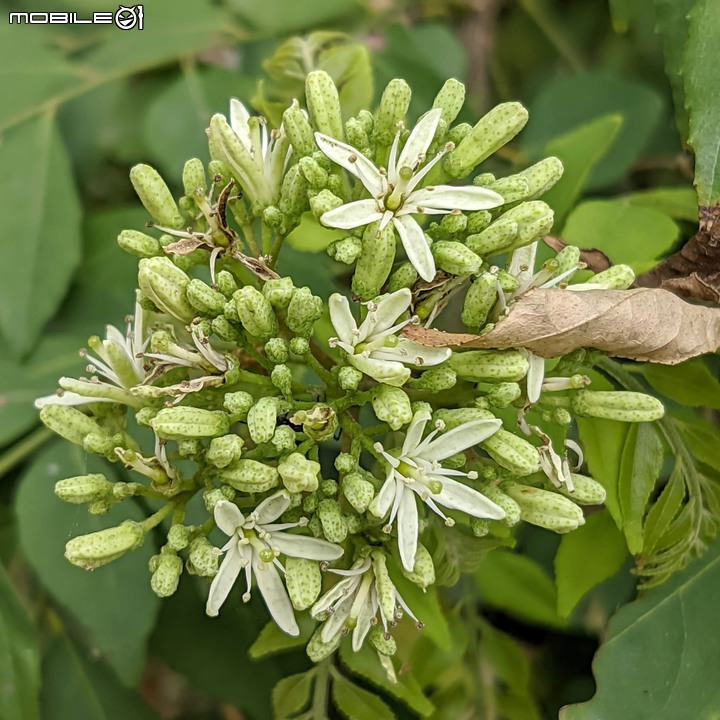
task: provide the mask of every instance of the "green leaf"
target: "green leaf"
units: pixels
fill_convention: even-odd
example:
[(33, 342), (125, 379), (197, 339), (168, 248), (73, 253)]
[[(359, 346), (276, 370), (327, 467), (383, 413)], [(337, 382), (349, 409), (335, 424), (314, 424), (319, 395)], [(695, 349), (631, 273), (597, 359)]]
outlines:
[(274, 687), (272, 693), (274, 716), (276, 720), (285, 720), (303, 710), (309, 702), (311, 690), (315, 677), (314, 669), (309, 671), (292, 675), (281, 679)]
[(356, 0), (334, 0), (330, 4), (324, 0), (306, 0), (302, 3), (298, 3), (294, 0), (273, 0), (272, 2), (258, 3), (253, 0), (229, 0), (228, 4), (240, 17), (248, 25), (264, 33), (279, 35), (316, 27), (334, 21), (339, 22), (340, 18), (358, 10), (359, 6)]
[(556, 590), (552, 581), (537, 563), (528, 557), (503, 550), (495, 550), (484, 559), (475, 575), (484, 602), (529, 622), (550, 627), (562, 627), (567, 623), (558, 615)]
[(681, 220), (693, 223), (697, 222), (698, 216), (698, 209), (697, 194), (694, 188), (681, 186), (680, 187), (654, 188), (640, 191), (625, 195), (621, 199), (636, 205), (650, 208), (658, 211), (676, 220)]
[[(145, 663), (145, 643), (154, 623), (160, 602), (149, 586), (148, 560), (153, 553), (153, 544), (149, 537), (141, 548), (91, 573), (70, 564), (64, 557), (64, 545), (71, 537), (119, 524), (126, 519), (141, 520), (145, 517), (132, 500), (116, 506), (103, 516), (89, 515), (85, 507), (69, 505), (60, 501), (53, 493), (54, 483), (60, 479), (87, 473), (87, 459), (82, 450), (67, 443), (55, 443), (40, 453), (21, 479), (16, 499), (16, 511), (22, 550), (44, 586), (92, 635), (98, 649), (102, 652), (124, 682), (129, 685), (137, 683)], [(110, 467), (104, 466), (99, 469), (109, 475)]]
[(54, 639), (43, 660), (41, 705), (43, 720), (148, 720), (157, 720), (157, 715), (143, 703), (135, 692), (121, 686), (106, 666), (89, 652), (76, 646), (66, 635), (59, 635)]
[(301, 217), (300, 224), (287, 236), (286, 241), (292, 248), (300, 252), (315, 253), (323, 251), (333, 242), (347, 236), (347, 231), (323, 227), (311, 212), (305, 212)]
[(718, 450), (720, 446), (720, 431), (713, 425), (698, 420), (691, 424), (675, 420), (677, 425), (694, 459), (720, 472), (720, 454)]
[(624, 539), (608, 512), (604, 511), (588, 516), (584, 525), (562, 537), (555, 559), (555, 572), (557, 588), (557, 605), (559, 614), (564, 617), (568, 617), (581, 599), (594, 587), (617, 572), (622, 566), (627, 556), (627, 552)]
[(561, 179), (543, 198), (555, 211), (555, 226), (557, 233), (562, 229), (565, 218), (580, 196), (592, 169), (608, 151), (618, 135), (623, 123), (622, 115), (608, 115), (574, 129), (550, 141), (545, 148), (544, 155), (549, 156), (557, 156), (563, 163), (564, 171)]
[(645, 555), (649, 555), (659, 548), (659, 541), (668, 526), (679, 512), (686, 495), (682, 461), (678, 459), (667, 483), (659, 497), (648, 513), (644, 529), (643, 540), (643, 550)]
[(374, 694), (359, 687), (338, 673), (334, 671), (331, 692), (333, 701), (343, 716), (349, 720), (394, 720), (395, 716), (387, 704)]
[(404, 702), (411, 709), (421, 717), (430, 717), (435, 710), (434, 706), (423, 693), (412, 673), (399, 673), (396, 683), (390, 682), (378, 659), (377, 653), (367, 641), (359, 652), (354, 652), (348, 642), (342, 644), (339, 652), (342, 663), (354, 674), (359, 676), (366, 681)]
[(569, 215), (563, 231), (563, 241), (586, 248), (596, 248), (602, 251), (615, 263), (628, 264), (638, 273), (650, 268), (654, 262), (673, 247), (679, 236), (679, 227), (666, 215), (650, 208), (633, 205), (623, 200), (594, 200), (581, 203)]
[(280, 630), (275, 622), (271, 620), (263, 627), (255, 641), (251, 645), (248, 652), (250, 658), (255, 660), (263, 658), (271, 654), (294, 648), (305, 646), (316, 628), (316, 623), (306, 615), (301, 615), (298, 619), (301, 633), (297, 636), (291, 636)]
[(562, 76), (545, 84), (529, 106), (530, 121), (522, 136), (523, 148), (533, 158), (540, 157), (547, 143), (558, 136), (598, 118), (613, 114), (623, 117), (623, 124), (613, 145), (592, 170), (586, 188), (596, 189), (610, 186), (622, 179), (650, 141), (660, 118), (663, 104), (661, 96), (648, 86), (602, 73), (588, 72), (567, 76)]
[(720, 5), (714, 0), (697, 0), (690, 11), (687, 41), (682, 69), (682, 74), (685, 80), (686, 104), (689, 114), (689, 131), (688, 142), (695, 152), (695, 176), (694, 181), (698, 194), (698, 200), (701, 207), (711, 206), (720, 202), (720, 127), (718, 123), (717, 110), (720, 103), (720, 76), (717, 71), (717, 49), (720, 45)]
[(623, 521), (623, 531), (631, 554), (639, 554), (643, 549), (643, 520), (648, 501), (658, 480), (663, 462), (663, 447), (658, 433), (653, 424), (641, 423), (630, 426), (622, 456), (618, 484), (618, 494)]
[(16, 595), (3, 566), (0, 563), (0, 678), (0, 716), (5, 720), (37, 720), (39, 716), (38, 698), (40, 685), (40, 665), (39, 652), (35, 629)]
[(662, 586), (644, 593), (640, 599), (622, 608), (610, 622), (607, 640), (601, 647), (592, 665), (598, 689), (596, 695), (589, 702), (564, 708), (560, 714), (561, 720), (604, 720), (626, 718), (641, 720), (715, 718), (720, 704), (720, 685), (711, 679), (716, 668), (720, 667), (720, 647), (714, 629), (717, 623), (717, 599), (720, 594), (720, 541), (716, 541), (703, 557), (672, 577)]
[[(70, 165), (52, 115), (44, 115), (8, 132), (0, 145), (0, 166), (6, 168), (0, 179), (0, 192), (6, 207), (13, 210), (4, 214), (3, 225), (4, 240), (0, 245), (0, 265), (3, 269), (3, 280), (0, 284), (0, 332), (4, 336), (6, 348), (16, 357), (26, 354), (33, 346), (46, 323), (58, 308), (80, 259), (80, 209)], [(18, 173), (22, 173), (22, 182), (18, 182)]]
[(682, 405), (693, 407), (707, 407), (720, 410), (720, 383), (702, 359), (698, 358), (673, 366), (664, 366), (652, 364), (642, 365), (641, 371), (646, 380), (658, 391), (672, 400)]

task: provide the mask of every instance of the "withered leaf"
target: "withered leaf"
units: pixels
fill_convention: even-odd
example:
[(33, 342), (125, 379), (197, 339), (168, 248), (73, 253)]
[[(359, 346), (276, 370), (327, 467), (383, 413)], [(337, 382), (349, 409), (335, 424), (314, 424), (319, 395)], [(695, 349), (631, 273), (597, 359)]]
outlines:
[(280, 276), (261, 261), (255, 258), (248, 256), (237, 250), (232, 251), (232, 257), (242, 263), (245, 267), (262, 280), (266, 281), (274, 279), (279, 279)]
[(203, 246), (208, 246), (205, 240), (201, 238), (186, 238), (175, 242), (165, 245), (163, 249), (166, 254), (172, 254), (184, 256)]
[(688, 304), (670, 292), (660, 289), (639, 288), (628, 290), (594, 290), (579, 292), (556, 289), (535, 289), (520, 297), (507, 316), (499, 321), (492, 330), (482, 335), (448, 333), (411, 326), (406, 327), (405, 336), (421, 344), (435, 347), (486, 348), (502, 349), (523, 347), (543, 357), (557, 357), (581, 348), (595, 348), (613, 356), (665, 364), (676, 364), (703, 353), (714, 352), (720, 345), (720, 309)]

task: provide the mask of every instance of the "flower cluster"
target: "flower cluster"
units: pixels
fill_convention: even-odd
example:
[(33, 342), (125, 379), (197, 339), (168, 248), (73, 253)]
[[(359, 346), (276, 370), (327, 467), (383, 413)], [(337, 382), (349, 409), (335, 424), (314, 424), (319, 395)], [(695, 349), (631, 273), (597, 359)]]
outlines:
[[(135, 309), (125, 332), (112, 327), (88, 342), (86, 378), (60, 378), (58, 393), (36, 400), (43, 423), (67, 440), (128, 469), (127, 481), (113, 482), (100, 473), (64, 479), (55, 486), (57, 496), (99, 515), (126, 499), (141, 495), (159, 509), (147, 518), (69, 540), (67, 560), (89, 570), (115, 560), (161, 532), (165, 540), (150, 564), (152, 589), (163, 598), (174, 593), (184, 573), (207, 579), (207, 614), (216, 616), (244, 574), (243, 601), (257, 588), (279, 629), (298, 636), (298, 612), (320, 623), (308, 644), (308, 656), (317, 661), (333, 652), (348, 634), (353, 651), (370, 642), (391, 678), (394, 674), (394, 626), (405, 615), (422, 624), (413, 602), (435, 587), (434, 538), (450, 533), (469, 545), (525, 522), (564, 534), (584, 523), (582, 505), (603, 503), (603, 486), (579, 472), (584, 459), (571, 430), (574, 415), (638, 422), (658, 419), (664, 410), (656, 400), (643, 394), (588, 389), (588, 353), (573, 353), (550, 365), (526, 349), (472, 350), (427, 347), (404, 336), (410, 325), (446, 322), (480, 333), (501, 322), (519, 296), (538, 286), (562, 293), (629, 286), (633, 273), (621, 265), (572, 285), (573, 274), (584, 268), (577, 248), (567, 247), (536, 270), (536, 245), (553, 224), (553, 211), (538, 198), (560, 178), (563, 167), (555, 157), (501, 178), (484, 171), (468, 181), (477, 166), (518, 133), (528, 117), (519, 103), (502, 104), (472, 126), (454, 122), (464, 102), (463, 84), (449, 79), (428, 111), (408, 128), (409, 87), (401, 79), (390, 82), (375, 113), (365, 110), (343, 122), (338, 91), (328, 74), (318, 71), (307, 76), (306, 109), (293, 101), (276, 130), (232, 99), (228, 118), (215, 114), (208, 128), (210, 163), (191, 158), (183, 168), (183, 194), (177, 201), (155, 169), (143, 164), (132, 169), (131, 180), (152, 221), (147, 232), (127, 229), (117, 238), (122, 249), (140, 258)], [(349, 272), (352, 295), (337, 291), (324, 298), (276, 268), (285, 241), (299, 226)], [(191, 524), (186, 507), (197, 494), (203, 498), (206, 521)]]

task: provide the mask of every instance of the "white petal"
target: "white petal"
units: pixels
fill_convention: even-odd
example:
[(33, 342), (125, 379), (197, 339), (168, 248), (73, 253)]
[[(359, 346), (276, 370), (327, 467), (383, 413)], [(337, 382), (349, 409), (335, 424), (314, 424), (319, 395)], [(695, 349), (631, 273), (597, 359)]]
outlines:
[(342, 547), (322, 539), (280, 532), (271, 534), (270, 545), (286, 556), (321, 561), (328, 561), (340, 558), (343, 553)]
[(350, 614), (355, 597), (355, 593), (350, 593), (335, 606), (333, 612), (324, 623), (321, 633), (321, 640), (326, 643), (330, 642), (343, 628)]
[(393, 222), (399, 235), (408, 258), (423, 279), (429, 282), (433, 279), (436, 273), (435, 262), (421, 226), (411, 217), (407, 215), (400, 217), (394, 217)]
[(329, 311), (332, 324), (340, 340), (348, 344), (353, 345), (354, 341), (353, 331), (357, 330), (357, 325), (350, 308), (347, 298), (340, 294), (334, 292), (329, 299)]
[[(405, 362), (421, 366), (430, 366), (439, 364), (449, 358), (452, 353), (451, 348), (436, 348), (425, 346), (405, 338), (400, 338), (395, 349), (400, 351), (408, 358)], [(419, 357), (420, 362), (417, 361)]]
[(251, 141), (248, 122), (250, 118), (250, 114), (242, 103), (234, 97), (230, 101), (230, 125), (232, 129), (246, 148), (246, 149), (251, 150)]
[(245, 519), (242, 513), (235, 504), (226, 500), (221, 500), (214, 506), (214, 517), (217, 525), (226, 535), (231, 536), (235, 534), (238, 527), (240, 527), (245, 523)]
[(441, 108), (436, 108), (424, 114), (419, 120), (408, 138), (402, 151), (397, 161), (397, 168), (398, 170), (404, 167), (416, 167), (418, 163), (418, 157), (422, 156), (424, 158), (436, 132), (442, 113)]
[(206, 614), (213, 617), (218, 615), (219, 610), (229, 594), (242, 568), (242, 558), (239, 549), (238, 543), (234, 542), (230, 547), (225, 556), (210, 586), (206, 607)]
[(344, 578), (317, 600), (310, 610), (310, 615), (314, 618), (328, 611), (337, 601), (350, 592), (351, 588), (355, 582), (355, 578)]
[(34, 401), (34, 405), (38, 410), (48, 405), (54, 405), (75, 406), (98, 402), (118, 402), (114, 399), (82, 396), (76, 393), (67, 391), (60, 395), (54, 393), (50, 395), (38, 398)]
[(384, 194), (384, 178), (372, 162), (355, 148), (321, 133), (315, 133), (315, 139), (321, 151), (334, 162), (347, 170), (352, 174), (359, 178), (368, 191), (375, 197)]
[(418, 456), (429, 462), (440, 461), (477, 444), (493, 435), (502, 425), (502, 421), (497, 419), (482, 419), (466, 423), (443, 434), (431, 442)]
[(377, 304), (377, 308), (375, 312), (375, 320), (374, 325), (370, 333), (370, 337), (377, 335), (394, 326), (399, 316), (403, 314), (409, 308), (412, 298), (412, 294), (409, 288), (403, 288), (382, 298)]
[(386, 517), (392, 506), (396, 495), (397, 487), (394, 470), (390, 468), (387, 475), (386, 480), (379, 492), (371, 502), (368, 508), (370, 512), (378, 518), (382, 518)]
[(418, 511), (414, 492), (404, 488), (399, 508), (397, 525), (398, 535), (398, 548), (403, 567), (410, 573), (413, 569), (417, 550), (419, 529)]
[(364, 199), (342, 205), (325, 213), (321, 216), (320, 221), (324, 226), (343, 229), (350, 229), (370, 224), (382, 218), (382, 213), (378, 210), (376, 201), (372, 199)]
[(372, 600), (371, 593), (368, 591), (366, 599), (359, 610), (355, 628), (352, 634), (352, 648), (356, 653), (360, 650), (365, 639), (372, 626), (372, 621), (375, 616)]
[(445, 477), (439, 476), (435, 479), (442, 481), (442, 491), (438, 494), (430, 495), (433, 501), (448, 508), (459, 510), (474, 517), (494, 519), (499, 520), (505, 518), (505, 511), (485, 496), (464, 484)]
[(274, 564), (262, 562), (257, 555), (253, 553), (253, 567), (255, 571), (256, 582), (271, 615), (281, 630), (292, 636), (298, 636), (300, 632), (288, 594)]
[(420, 443), (428, 421), (432, 418), (428, 411), (419, 411), (414, 414), (406, 435), (402, 448), (402, 456), (412, 454), (412, 450), (416, 448)]
[(401, 387), (410, 377), (411, 371), (399, 362), (391, 362), (375, 359), (361, 355), (352, 355), (347, 358), (348, 362), (354, 366), (362, 372), (380, 382), (397, 387)]
[(544, 358), (540, 357), (529, 351), (528, 350), (527, 355), (529, 362), (529, 369), (526, 376), (527, 390), (528, 399), (530, 403), (535, 403), (539, 399), (541, 392), (544, 378), (545, 364)]
[(457, 186), (441, 185), (431, 188), (424, 188), (411, 193), (405, 201), (405, 206), (418, 206), (422, 208), (448, 210), (461, 210), (472, 211), (496, 208), (504, 204), (504, 198), (496, 192), (485, 188), (473, 186)]
[(261, 502), (253, 512), (252, 515), (258, 525), (265, 525), (274, 521), (280, 517), (288, 508), (291, 502), (289, 492), (282, 490), (275, 493)]

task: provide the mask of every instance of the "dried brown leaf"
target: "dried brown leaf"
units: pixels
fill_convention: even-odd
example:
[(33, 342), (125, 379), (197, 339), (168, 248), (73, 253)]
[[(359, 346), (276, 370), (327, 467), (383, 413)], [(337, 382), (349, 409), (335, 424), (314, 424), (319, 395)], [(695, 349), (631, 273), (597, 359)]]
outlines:
[(245, 267), (262, 280), (266, 281), (275, 279), (279, 279), (280, 276), (263, 262), (257, 259), (244, 254), (237, 250), (232, 251), (232, 257), (242, 263)]
[(189, 254), (198, 248), (203, 246), (208, 247), (206, 241), (200, 238), (191, 239), (187, 238), (165, 245), (163, 249), (166, 254), (173, 254), (183, 256)]
[(720, 345), (720, 309), (688, 304), (667, 290), (639, 288), (630, 290), (595, 290), (580, 292), (555, 289), (535, 289), (520, 297), (507, 316), (499, 321), (492, 330), (482, 335), (446, 333), (407, 325), (404, 336), (425, 345), (439, 347), (484, 348), (502, 349), (524, 347), (543, 357), (557, 357), (581, 348), (595, 348), (613, 356), (665, 364), (676, 364), (703, 353), (714, 352)]

